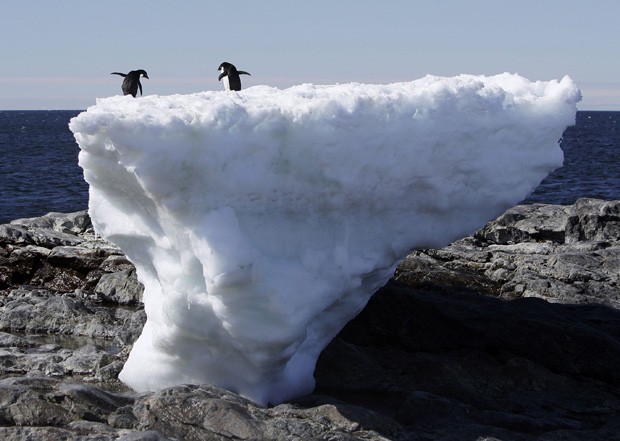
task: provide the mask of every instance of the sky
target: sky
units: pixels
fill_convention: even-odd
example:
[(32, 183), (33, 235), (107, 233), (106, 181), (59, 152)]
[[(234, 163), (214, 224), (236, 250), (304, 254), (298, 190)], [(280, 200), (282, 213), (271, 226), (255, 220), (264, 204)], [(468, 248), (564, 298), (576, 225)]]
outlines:
[(243, 86), (268, 85), (283, 88), (302, 83), (327, 84), (356, 82), (385, 83), (416, 80), (426, 75), (451, 76), (462, 74), (492, 75), (504, 72), (517, 73), (531, 80), (547, 81), (569, 75), (584, 94), (579, 110), (620, 110), (620, 2), (616, 0), (339, 0), (237, 0), (233, 1), (189, 0), (176, 1), (2, 0), (0, 7), (0, 110), (43, 109), (83, 109), (95, 104), (96, 98), (120, 94), (121, 77), (109, 73), (145, 69), (150, 78), (142, 80), (145, 95), (181, 94), (224, 89), (216, 69), (225, 60), (252, 74), (242, 77)]

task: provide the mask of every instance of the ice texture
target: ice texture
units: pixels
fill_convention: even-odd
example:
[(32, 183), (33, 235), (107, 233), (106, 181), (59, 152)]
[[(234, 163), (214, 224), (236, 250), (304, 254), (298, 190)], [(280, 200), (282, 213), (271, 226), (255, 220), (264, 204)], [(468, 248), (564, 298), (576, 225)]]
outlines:
[(151, 391), (182, 383), (209, 383), (232, 390), (262, 405), (275, 404), (313, 391), (313, 373), (319, 353), (350, 319), (362, 309), (373, 292), (390, 278), (398, 261), (414, 248), (443, 246), (473, 231), (529, 194), (547, 174), (562, 164), (563, 155), (558, 143), (566, 126), (573, 124), (581, 92), (570, 78), (536, 83), (512, 73), (493, 76), (425, 77), (415, 81), (385, 85), (352, 84), (326, 85), (303, 84), (283, 90), (266, 86), (251, 87), (239, 93), (220, 91), (187, 95), (104, 98), (69, 122), (81, 149), (79, 161), (90, 189), (89, 210), (96, 232), (118, 245), (135, 265), (143, 286), (147, 322), (119, 377), (136, 391)]

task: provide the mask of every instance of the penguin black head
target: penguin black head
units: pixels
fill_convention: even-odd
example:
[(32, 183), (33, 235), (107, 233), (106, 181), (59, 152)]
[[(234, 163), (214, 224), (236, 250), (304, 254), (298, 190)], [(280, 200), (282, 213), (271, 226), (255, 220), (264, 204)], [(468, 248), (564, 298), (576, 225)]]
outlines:
[(238, 71), (234, 65), (228, 62), (224, 62), (220, 64), (218, 70), (221, 72), (218, 78), (218, 82), (224, 78), (224, 85), (226, 90), (241, 91), (241, 83), (239, 75), (243, 74), (250, 75), (248, 72), (242, 71)]
[(223, 73), (228, 74), (229, 71), (236, 71), (236, 67), (232, 64), (228, 62), (222, 62), (218, 68), (219, 71)]
[(143, 75), (141, 76), (147, 79), (149, 79), (148, 75), (146, 71), (142, 69), (138, 70), (130, 72), (130, 74), (134, 72), (139, 75)]
[(124, 95), (130, 94), (134, 97), (136, 97), (138, 89), (140, 90), (140, 95), (142, 95), (142, 87), (140, 81), (141, 76), (147, 79), (149, 79), (148, 75), (146, 71), (142, 69), (138, 70), (132, 71), (126, 74), (118, 72), (114, 72), (110, 74), (114, 74), (119, 75), (125, 78), (122, 84), (122, 90)]

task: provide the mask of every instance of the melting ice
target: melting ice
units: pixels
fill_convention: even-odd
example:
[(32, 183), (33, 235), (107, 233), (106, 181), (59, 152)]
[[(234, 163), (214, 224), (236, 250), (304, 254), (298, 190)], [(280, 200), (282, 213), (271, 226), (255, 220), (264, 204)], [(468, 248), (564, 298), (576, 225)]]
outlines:
[(82, 150), (78, 159), (90, 188), (89, 211), (97, 232), (120, 247), (137, 267), (138, 277), (145, 286), (144, 302), (148, 320), (119, 378), (137, 391), (157, 390), (181, 383), (209, 383), (235, 391), (261, 404), (275, 404), (312, 391), (314, 366), (322, 349), (366, 303), (370, 295), (390, 278), (397, 262), (415, 247), (440, 247), (469, 233), (528, 195), (548, 173), (563, 164), (558, 142), (566, 126), (573, 124), (580, 92), (571, 79), (535, 83), (517, 75), (504, 74), (490, 77), (465, 75), (449, 78), (429, 76), (412, 82), (383, 85), (351, 84), (324, 86), (305, 84), (284, 90), (260, 85), (235, 94), (223, 91), (171, 96), (117, 97), (102, 99), (69, 123)]

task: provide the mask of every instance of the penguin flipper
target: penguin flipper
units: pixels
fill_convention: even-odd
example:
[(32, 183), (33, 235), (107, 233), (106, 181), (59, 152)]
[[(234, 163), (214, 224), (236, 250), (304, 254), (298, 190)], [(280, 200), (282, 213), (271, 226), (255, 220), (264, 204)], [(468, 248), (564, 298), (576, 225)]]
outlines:
[(125, 77), (128, 75), (123, 73), (117, 72), (113, 72), (110, 74), (114, 74), (119, 75), (123, 77)]
[(224, 72), (222, 73), (218, 76), (218, 81), (220, 81), (223, 77), (227, 75), (228, 74)]
[(238, 74), (243, 74), (252, 76), (251, 75), (251, 74), (247, 72), (243, 71), (238, 71)]
[(138, 85), (140, 92), (141, 97), (143, 95), (142, 91), (142, 87), (140, 82), (138, 80)]

